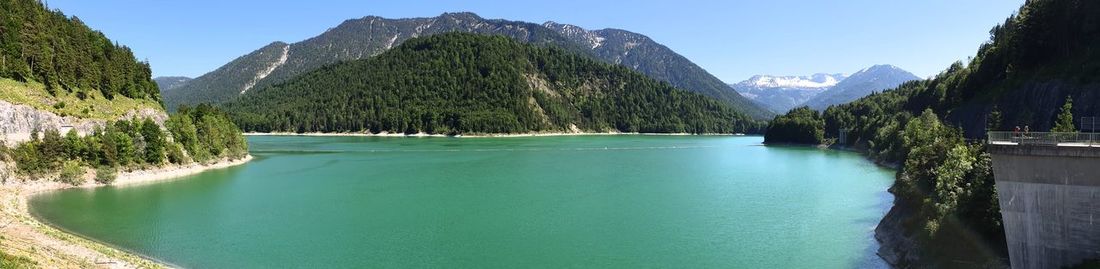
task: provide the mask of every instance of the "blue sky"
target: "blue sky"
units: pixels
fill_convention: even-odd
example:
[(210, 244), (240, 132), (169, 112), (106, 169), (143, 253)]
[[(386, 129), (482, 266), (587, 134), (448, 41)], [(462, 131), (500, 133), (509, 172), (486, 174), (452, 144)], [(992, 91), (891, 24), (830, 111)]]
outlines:
[(732, 1), (572, 1), (437, 1), (415, 0), (387, 1), (240, 1), (212, 0), (164, 1), (131, 0), (48, 0), (49, 7), (81, 18), (85, 23), (133, 49), (139, 58), (151, 61), (155, 76), (176, 75), (196, 77), (273, 41), (295, 42), (317, 35), (347, 19), (373, 15), (391, 18), (436, 16), (444, 12), (471, 11), (483, 17), (536, 22), (553, 21), (581, 26), (588, 29), (619, 28), (644, 34), (680, 53), (726, 82), (735, 83), (755, 74), (804, 75), (815, 73), (851, 73), (873, 64), (893, 64), (924, 77), (937, 73), (956, 60), (964, 60), (973, 55), (979, 45), (987, 40), (989, 29), (1017, 10), (1024, 0), (968, 1), (947, 0), (897, 1), (865, 0), (825, 1), (808, 0)]

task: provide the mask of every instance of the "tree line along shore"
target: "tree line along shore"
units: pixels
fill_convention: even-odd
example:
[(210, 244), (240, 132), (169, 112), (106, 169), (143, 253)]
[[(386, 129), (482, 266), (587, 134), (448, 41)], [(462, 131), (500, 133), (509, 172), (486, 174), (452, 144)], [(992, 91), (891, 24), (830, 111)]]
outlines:
[(12, 147), (0, 146), (0, 159), (15, 163), (14, 175), (5, 175), (4, 180), (17, 177), (27, 180), (52, 179), (74, 185), (83, 185), (89, 170), (94, 170), (94, 178), (97, 182), (108, 184), (112, 182), (120, 169), (129, 171), (156, 168), (167, 164), (184, 165), (194, 162), (202, 163), (223, 159), (240, 159), (247, 155), (247, 144), (239, 129), (220, 111), (210, 106), (202, 105), (194, 108), (185, 107), (168, 118), (161, 127), (150, 118), (112, 121), (82, 137), (73, 129), (63, 135), (57, 130), (51, 129), (33, 133), (31, 140)]

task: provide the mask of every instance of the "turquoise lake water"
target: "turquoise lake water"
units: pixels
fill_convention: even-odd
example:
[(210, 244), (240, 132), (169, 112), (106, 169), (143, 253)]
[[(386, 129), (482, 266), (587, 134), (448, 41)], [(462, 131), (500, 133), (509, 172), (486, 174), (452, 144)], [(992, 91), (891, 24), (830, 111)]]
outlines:
[(490, 138), (272, 137), (249, 137), (253, 162), (167, 182), (134, 186), (67, 190), (37, 195), (31, 199), (31, 213), (54, 226), (170, 264), (190, 268), (361, 268), (366, 267), (551, 268), (574, 267), (603, 268), (873, 268), (886, 266), (875, 254), (874, 228), (893, 202), (887, 190), (893, 181), (893, 171), (878, 167), (855, 153), (800, 147), (761, 146), (762, 137), (701, 136), (572, 136), (556, 137)]

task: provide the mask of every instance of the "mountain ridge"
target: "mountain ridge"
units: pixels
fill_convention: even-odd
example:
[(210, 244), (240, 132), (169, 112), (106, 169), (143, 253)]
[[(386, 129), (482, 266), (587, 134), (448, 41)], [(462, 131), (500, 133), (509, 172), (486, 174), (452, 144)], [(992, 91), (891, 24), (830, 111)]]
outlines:
[(861, 70), (857, 72), (830, 88), (808, 100), (803, 104), (815, 110), (822, 111), (830, 106), (847, 103), (868, 95), (874, 92), (880, 92), (897, 87), (905, 82), (920, 79), (919, 77), (907, 71), (892, 65), (884, 64), (879, 64)]
[(157, 84), (161, 91), (170, 91), (174, 89), (184, 85), (194, 78), (183, 76), (160, 76), (152, 79)]
[(459, 33), (448, 33), (415, 38), (375, 57), (329, 65), (276, 85), (262, 87), (224, 105), (238, 124), (248, 131), (271, 132), (342, 132), (458, 134), (483, 133), (578, 132), (727, 133), (756, 131), (759, 127), (755, 121), (712, 98), (675, 88), (625, 67), (606, 63), (555, 47), (543, 47), (519, 42), (507, 37)]
[[(328, 64), (371, 57), (389, 49), (411, 38), (449, 32), (465, 32), (489, 35), (504, 35), (519, 41), (542, 46), (558, 46), (582, 55), (610, 63), (626, 66), (653, 78), (668, 82), (676, 87), (710, 96), (758, 119), (767, 118), (772, 113), (741, 96), (715, 77), (679, 54), (643, 35), (619, 29), (586, 30), (576, 26), (551, 22), (540, 24), (499, 19), (485, 19), (471, 12), (444, 13), (435, 17), (393, 19), (371, 16), (346, 20), (316, 36), (295, 43), (275, 42), (238, 58), (215, 70), (205, 74), (175, 91), (166, 92), (165, 100), (169, 109), (181, 104), (206, 103), (220, 103), (233, 99), (252, 88), (273, 85)], [(286, 50), (286, 59), (262, 76), (258, 76), (273, 63), (280, 62), (281, 50)], [(594, 46), (595, 39), (600, 42)]]
[(831, 105), (843, 104), (872, 93), (896, 87), (903, 82), (920, 78), (896, 66), (885, 64), (881, 64), (862, 69), (850, 75), (843, 73), (817, 73), (812, 75), (794, 76), (756, 75), (735, 84), (728, 84), (740, 94), (777, 113), (783, 113), (800, 106), (809, 106), (816, 110), (822, 110)]

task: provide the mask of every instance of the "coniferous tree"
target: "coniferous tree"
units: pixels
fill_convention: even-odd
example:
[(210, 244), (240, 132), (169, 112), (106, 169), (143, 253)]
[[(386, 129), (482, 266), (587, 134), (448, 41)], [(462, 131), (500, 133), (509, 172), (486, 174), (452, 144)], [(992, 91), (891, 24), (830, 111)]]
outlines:
[(160, 128), (153, 120), (146, 118), (141, 125), (141, 134), (145, 142), (144, 158), (147, 163), (154, 164), (159, 164), (163, 161), (165, 153), (166, 141), (164, 133)]
[(1063, 105), (1060, 110), (1060, 112), (1055, 120), (1055, 124), (1052, 130), (1054, 132), (1075, 132), (1076, 130), (1074, 123), (1072, 111), (1073, 104), (1072, 98), (1067, 96)]

